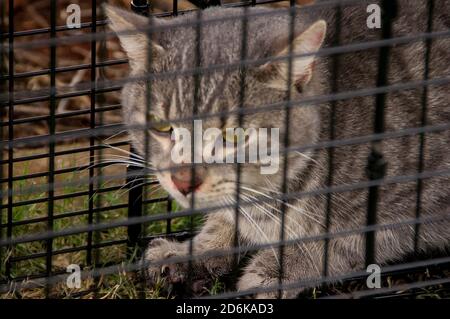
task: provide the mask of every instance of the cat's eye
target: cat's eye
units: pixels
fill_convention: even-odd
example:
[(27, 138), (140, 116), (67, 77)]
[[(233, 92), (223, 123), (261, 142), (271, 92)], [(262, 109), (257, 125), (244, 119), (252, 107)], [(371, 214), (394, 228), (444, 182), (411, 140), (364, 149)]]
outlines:
[(172, 127), (169, 123), (165, 122), (157, 116), (152, 115), (150, 116), (151, 124), (151, 128), (156, 131), (160, 133), (168, 133), (172, 131)]
[(236, 144), (241, 140), (242, 140), (242, 138), (240, 134), (235, 134), (233, 131), (233, 134), (228, 135), (226, 129), (223, 129), (222, 131), (223, 141), (226, 142)]

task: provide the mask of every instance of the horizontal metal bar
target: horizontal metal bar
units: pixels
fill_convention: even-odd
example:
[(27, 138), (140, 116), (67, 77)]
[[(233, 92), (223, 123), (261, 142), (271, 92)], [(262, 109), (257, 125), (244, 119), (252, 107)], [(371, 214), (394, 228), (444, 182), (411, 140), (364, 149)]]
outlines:
[[(156, 234), (144, 238), (141, 240), (150, 241), (153, 239), (163, 237), (172, 238), (176, 238), (185, 237), (189, 235), (189, 233), (185, 231), (179, 231), (177, 232)], [(33, 259), (44, 257), (46, 256), (46, 252), (36, 253), (22, 256), (17, 256), (9, 258), (9, 262), (16, 262)], [(68, 253), (81, 251), (87, 249), (87, 245), (84, 246), (72, 247), (53, 251), (53, 255), (63, 254)], [(119, 240), (111, 241), (103, 243), (94, 244), (91, 246), (93, 249), (116, 245), (124, 244), (128, 243), (126, 239), (122, 239), (124, 240)]]
[[(8, 227), (9, 225), (12, 227), (34, 224), (47, 221), (49, 217), (44, 216), (42, 217), (36, 218), (17, 221), (13, 221), (11, 224), (6, 223), (0, 224), (0, 227)], [(59, 214), (55, 214), (53, 218), (54, 220), (79, 216), (86, 215), (90, 212), (87, 208), (86, 210), (82, 210), (73, 212)], [(99, 207), (93, 208), (92, 212), (97, 213), (126, 208), (127, 208), (127, 204), (119, 204), (103, 207)], [(120, 190), (123, 186), (118, 186), (113, 189), (108, 191)]]
[[(351, 293), (348, 293), (331, 297), (319, 298), (317, 299), (329, 299), (333, 298), (344, 299), (356, 299), (385, 294), (400, 291), (404, 291), (413, 289), (422, 288), (450, 283), (450, 277), (445, 278), (441, 278), (415, 282), (411, 283), (407, 283), (395, 285), (391, 287), (383, 287), (375, 289), (367, 290), (356, 291)], [(402, 295), (398, 296), (402, 298)]]
[[(51, 74), (51, 69), (41, 69), (43, 70), (30, 71), (18, 73), (14, 73), (13, 78), (16, 79), (21, 79), (31, 77), (46, 75)], [(92, 64), (77, 64), (79, 65), (64, 66), (55, 68), (55, 73), (61, 73), (86, 69), (90, 69)], [(128, 59), (117, 59), (113, 60), (98, 62), (96, 63), (95, 67), (102, 67), (118, 65), (124, 64), (128, 63)], [(10, 77), (7, 75), (0, 76), (0, 80), (8, 80)]]
[[(19, 37), (36, 35), (49, 33), (51, 32), (51, 28), (49, 26), (45, 28), (32, 29), (30, 30), (16, 31), (13, 33), (13, 37)], [(80, 24), (80, 28), (75, 29), (67, 27), (67, 25), (57, 26), (55, 28), (57, 32), (66, 31), (76, 31), (80, 29), (84, 29), (91, 28), (92, 26), (92, 22), (86, 22)], [(96, 21), (96, 25), (98, 26), (102, 26), (107, 24), (107, 20), (99, 20), (101, 21)], [(7, 39), (10, 37), (10, 33), (4, 32), (2, 35), (3, 38)]]
[[(40, 141), (36, 144), (39, 144), (45, 142), (55, 142), (59, 139), (63, 140), (69, 138), (71, 139), (76, 138), (86, 137), (101, 136), (105, 133), (118, 133), (123, 131), (127, 128), (122, 124), (108, 124), (94, 128), (85, 128), (73, 130), (63, 131), (65, 132), (56, 133), (53, 135), (44, 135), (28, 137), (20, 138), (15, 139), (11, 141), (1, 141), (0, 146), (4, 146), (6, 145), (14, 147), (23, 146), (29, 145), (29, 141)], [(93, 135), (95, 131), (98, 135)]]
[[(48, 200), (48, 198), (40, 198), (24, 201), (20, 201), (12, 203), (12, 207), (16, 207), (25, 206), (42, 203), (46, 203)], [(82, 191), (84, 192), (79, 192), (61, 195), (54, 196), (54, 200), (59, 200), (66, 199), (83, 196), (89, 195), (89, 191)], [(97, 193), (104, 193), (119, 190), (123, 188), (123, 185), (114, 186), (105, 188), (97, 189), (94, 191)], [(167, 200), (167, 197), (162, 197), (160, 198), (155, 198), (142, 202), (145, 204), (151, 204), (157, 202), (162, 202)], [(0, 209), (7, 208), (7, 204), (0, 205)], [(3, 224), (2, 226), (7, 225)]]
[[(36, 122), (40, 121), (49, 120), (51, 115), (43, 115), (41, 116), (36, 116), (13, 120), (12, 123), (13, 125), (17, 125)], [(64, 113), (56, 114), (52, 118), (59, 119), (89, 114), (92, 112), (90, 109), (81, 108), (80, 110), (72, 111), (68, 111)], [(117, 104), (113, 105), (100, 107), (96, 107), (94, 111), (95, 113), (108, 112), (106, 111), (118, 110), (122, 108), (121, 104)], [(0, 126), (6, 126), (11, 125), (10, 123), (5, 121), (6, 122), (0, 122)]]
[[(30, 179), (43, 177), (47, 177), (49, 174), (48, 170), (47, 172), (42, 172), (23, 175), (15, 176), (8, 178), (6, 178), (0, 179), (0, 183), (5, 183), (11, 180), (14, 181), (18, 181)], [(63, 174), (73, 172), (79, 170), (81, 171), (88, 168), (89, 166), (87, 165), (83, 165), (85, 166), (74, 167), (57, 170), (56, 170), (52, 173), (56, 175), (60, 174)], [(106, 164), (102, 166), (107, 166)]]
[[(44, 197), (46, 198), (41, 198), (24, 201), (14, 202), (10, 205), (13, 207), (25, 206), (35, 204), (48, 202), (48, 198)], [(53, 197), (55, 201), (65, 199), (83, 196), (89, 195), (89, 191), (80, 191), (82, 192), (77, 192), (68, 194), (60, 195), (56, 195)], [(121, 188), (124, 185), (120, 185), (116, 186), (104, 188), (94, 190), (98, 193), (103, 193), (116, 190)], [(8, 208), (8, 204), (0, 204), (0, 209)]]
[[(48, 171), (42, 172), (15, 176), (7, 178), (0, 179), (0, 183), (5, 183), (11, 180), (14, 181), (26, 180), (28, 179), (44, 177), (48, 176), (49, 172)], [(89, 163), (84, 165), (67, 168), (56, 170), (54, 170), (53, 175), (59, 175), (69, 173), (79, 171), (80, 173), (90, 168)], [(94, 167), (97, 168), (101, 168), (110, 166), (122, 163), (122, 162), (118, 160), (115, 162), (112, 161), (96, 163)], [(152, 184), (156, 184), (153, 181)]]
[[(163, 197), (159, 198), (153, 198), (145, 200), (141, 203), (144, 205), (151, 204), (160, 202), (164, 202), (168, 200), (168, 197)], [(171, 219), (173, 218), (168, 218)]]
[[(35, 178), (46, 177), (50, 174), (47, 170), (46, 172), (42, 172), (23, 175), (16, 176), (0, 179), (0, 183), (6, 183), (9, 181), (18, 181), (31, 179)], [(54, 175), (58, 175), (79, 171), (80, 173), (82, 172), (90, 167), (88, 163), (86, 165), (67, 168), (52, 171)], [(95, 164), (95, 168), (101, 168), (110, 166), (115, 164), (122, 163), (118, 160), (117, 163), (109, 162), (105, 163), (101, 163)]]
[[(23, 256), (11, 257), (9, 259), (10, 262), (17, 262), (34, 259), (45, 257), (47, 256), (47, 252), (42, 252), (40, 253), (35, 253)], [(73, 247), (56, 250), (52, 251), (52, 255), (57, 255), (69, 253), (78, 252), (84, 250), (85, 250), (89, 247), (86, 245), (83, 246)], [(92, 244), (91, 246), (93, 249), (106, 247), (123, 244), (127, 242), (127, 241), (128, 240), (124, 239), (123, 240), (119, 240), (111, 241), (103, 243)]]
[[(37, 102), (41, 102), (50, 100), (51, 95), (43, 95), (41, 96), (31, 97), (20, 99), (16, 99), (11, 103), (14, 105), (24, 104), (28, 104)], [(71, 98), (91, 94), (91, 89), (84, 89), (86, 90), (75, 91), (73, 92), (56, 94), (55, 99)], [(106, 93), (120, 90), (123, 86), (111, 86), (109, 87), (102, 87), (96, 88), (95, 93), (97, 94), (102, 93)], [(5, 102), (2, 107), (5, 107)], [(45, 90), (40, 90), (43, 91)]]
[[(55, 152), (55, 157), (59, 156), (70, 155), (79, 153), (86, 152), (92, 149), (96, 150), (105, 149), (109, 148), (108, 145), (97, 145), (93, 147), (89, 146), (73, 149)], [(38, 154), (20, 157), (14, 158), (12, 160), (13, 163), (48, 158), (49, 156), (48, 152), (43, 154)], [(130, 143), (130, 141), (122, 141), (109, 144), (111, 146), (117, 147), (122, 146), (128, 146)], [(9, 159), (0, 161), (0, 165), (9, 164)]]
[[(25, 275), (14, 277), (11, 281), (3, 280), (5, 279), (0, 280), (0, 293), (4, 293), (8, 291), (10, 290), (5, 290), (1, 291), (1, 285), (9, 285), (9, 283), (16, 282), (24, 282), (36, 279), (42, 279), (47, 277), (47, 274), (45, 273), (34, 273), (36, 274)], [(39, 288), (39, 285), (35, 287), (35, 288)], [(56, 273), (53, 275), (57, 275)]]

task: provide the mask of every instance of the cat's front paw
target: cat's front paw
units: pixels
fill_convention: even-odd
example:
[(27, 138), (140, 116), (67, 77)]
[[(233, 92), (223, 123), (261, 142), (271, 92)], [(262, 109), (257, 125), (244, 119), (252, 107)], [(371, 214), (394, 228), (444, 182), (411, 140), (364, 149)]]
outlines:
[(186, 280), (187, 268), (187, 263), (173, 263), (169, 261), (165, 262), (164, 261), (174, 257), (184, 255), (184, 247), (179, 243), (160, 238), (156, 238), (150, 243), (143, 257), (143, 261), (145, 265), (145, 273), (151, 286), (155, 285), (156, 283), (160, 283), (167, 288), (169, 285), (182, 283)]
[(149, 245), (143, 257), (144, 268), (146, 277), (148, 282), (151, 287), (159, 286), (167, 292), (183, 296), (199, 295), (204, 293), (211, 282), (210, 278), (200, 265), (192, 262), (190, 270), (188, 261), (172, 262), (175, 257), (184, 257), (188, 255), (186, 244), (167, 240), (160, 238), (153, 240)]
[[(272, 292), (262, 291), (265, 289), (273, 285), (277, 285), (277, 281), (272, 278), (265, 273), (262, 269), (247, 269), (244, 273), (240, 278), (237, 284), (237, 290), (240, 292), (248, 292), (248, 295), (243, 296), (246, 298), (267, 299), (268, 298), (277, 298)], [(259, 293), (258, 290), (262, 290)]]
[[(267, 271), (267, 269), (254, 267), (253, 269), (249, 266), (239, 280), (237, 286), (239, 292), (250, 292), (244, 296), (245, 298), (266, 299), (276, 299), (280, 298), (285, 299), (291, 299), (296, 298), (301, 291), (301, 289), (282, 290), (281, 292), (276, 288), (279, 283), (279, 278), (273, 272)], [(284, 279), (282, 283), (287, 283)]]

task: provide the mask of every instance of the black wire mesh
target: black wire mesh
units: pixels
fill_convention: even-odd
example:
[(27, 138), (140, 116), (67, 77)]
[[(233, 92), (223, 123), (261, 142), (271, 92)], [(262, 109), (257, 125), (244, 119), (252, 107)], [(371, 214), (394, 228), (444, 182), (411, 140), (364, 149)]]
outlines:
[[(94, 280), (83, 289), (65, 293), (74, 297), (101, 292), (100, 283), (105, 276), (137, 271), (149, 266), (138, 261), (149, 240), (160, 237), (169, 237), (189, 240), (188, 255), (151, 263), (161, 266), (168, 262), (188, 262), (190, 270), (194, 261), (217, 256), (232, 255), (236, 266), (241, 252), (275, 248), (279, 257), (278, 283), (268, 288), (257, 288), (246, 291), (228, 291), (218, 296), (235, 297), (256, 293), (285, 290), (300, 287), (313, 287), (342, 280), (366, 279), (367, 271), (356, 271), (340, 275), (329, 275), (330, 240), (359, 233), (365, 236), (365, 265), (375, 263), (376, 231), (407, 226), (415, 228), (414, 251), (418, 251), (418, 236), (420, 225), (434, 222), (448, 222), (450, 211), (437, 218), (421, 216), (423, 179), (450, 176), (450, 169), (430, 171), (425, 169), (424, 151), (426, 134), (447, 131), (450, 123), (427, 125), (428, 87), (449, 85), (450, 77), (429, 78), (429, 63), (432, 40), (450, 37), (450, 31), (433, 31), (434, 1), (427, 1), (427, 28), (426, 33), (392, 37), (391, 26), (396, 17), (396, 1), (380, 1), (383, 12), (381, 39), (368, 42), (341, 44), (341, 9), (356, 3), (371, 4), (371, 1), (318, 1), (299, 10), (319, 10), (324, 7), (334, 7), (336, 11), (335, 30), (336, 37), (331, 45), (312, 54), (319, 56), (332, 56), (332, 92), (327, 95), (315, 96), (294, 100), (289, 89), (284, 103), (261, 104), (256, 108), (244, 108), (245, 80), (248, 68), (278, 59), (252, 60), (247, 51), (248, 32), (246, 23), (258, 15), (269, 19), (272, 12), (244, 12), (240, 15), (209, 20), (202, 18), (202, 11), (197, 9), (197, 20), (170, 27), (176, 29), (194, 25), (196, 32), (195, 68), (161, 74), (108, 76), (108, 70), (124, 66), (128, 62), (124, 56), (108, 57), (107, 46), (117, 35), (105, 28), (106, 22), (100, 1), (90, 1), (90, 22), (83, 22), (77, 30), (58, 24), (58, 1), (50, 0), (49, 27), (16, 30), (17, 21), (14, 0), (2, 1), (1, 62), (1, 141), (2, 149), (1, 166), (2, 197), (0, 221), (0, 293), (24, 292), (28, 289), (44, 287), (46, 296), (60, 296), (53, 291), (67, 279), (65, 268), (69, 263), (80, 264), (84, 270), (82, 278)], [(237, 164), (237, 190), (235, 204), (220, 204), (204, 209), (197, 209), (192, 195), (189, 209), (180, 209), (167, 194), (156, 189), (157, 181), (146, 176), (154, 172), (147, 167), (151, 153), (148, 130), (154, 123), (148, 116), (145, 124), (131, 127), (108, 118), (122, 108), (116, 94), (126, 83), (146, 81), (147, 115), (153, 106), (151, 79), (174, 78), (180, 75), (193, 75), (195, 80), (193, 116), (174, 120), (181, 122), (232, 115), (237, 115), (240, 128), (243, 116), (273, 110), (285, 110), (284, 140), (280, 152), (284, 155), (282, 187), (271, 200), (259, 195), (253, 202), (257, 204), (278, 200), (282, 203), (279, 241), (250, 246), (238, 245), (239, 209), (252, 204), (241, 200), (240, 187), (241, 165)], [(240, 62), (202, 67), (201, 30), (207, 25), (230, 19), (242, 19)], [(208, 114), (198, 114), (200, 75), (226, 69), (240, 69), (239, 108)], [(215, 213), (222, 208), (230, 206), (235, 210), (233, 248), (198, 254), (194, 253), (192, 237), (195, 233), (196, 218)], [(286, 238), (284, 221), (289, 200), (322, 195), (326, 197), (325, 233), (294, 239)], [(288, 191), (288, 153), (327, 149), (328, 180), (326, 186), (312, 191)], [(291, 109), (330, 102), (330, 128), (328, 140), (309, 145), (291, 146), (289, 140)], [(354, 98), (375, 96), (374, 133), (366, 136), (337, 138), (335, 127), (337, 102)], [(409, 182), (417, 183), (415, 218), (396, 223), (377, 224), (378, 190), (380, 186)], [(285, 248), (289, 244), (324, 241), (322, 277), (290, 283), (283, 282)], [(338, 87), (337, 74), (342, 71), (340, 61), (345, 53), (375, 49), (379, 49), (376, 86), (342, 92)], [(420, 126), (385, 132), (384, 122), (385, 100), (390, 93), (403, 90), (422, 90)], [(380, 145), (383, 141), (415, 135), (420, 137), (417, 174), (384, 177), (385, 163)], [(440, 267), (444, 269), (443, 277), (380, 289), (358, 291), (339, 295), (343, 297), (363, 297), (429, 286), (449, 287), (448, 270), (449, 256), (441, 256), (420, 261), (405, 262), (382, 267), (386, 276), (402, 272), (408, 273), (429, 267)], [(390, 84), (388, 78), (391, 47), (415, 42), (425, 42), (423, 80)], [(344, 231), (331, 231), (334, 195), (354, 190), (368, 190), (366, 226)], [(368, 180), (353, 184), (337, 185), (334, 173), (336, 148), (371, 143), (371, 152), (367, 165)], [(26, 50), (48, 50), (48, 65), (37, 69), (18, 70), (17, 55)], [(190, 11), (179, 9), (178, 0), (173, 0), (171, 12), (154, 13), (151, 1), (132, 1), (131, 8), (142, 15), (163, 17), (180, 15)], [(58, 49), (69, 50), (78, 45), (84, 47), (89, 59), (59, 65)], [(145, 130), (144, 158), (139, 158), (123, 131)], [(311, 56), (293, 53), (295, 1), (290, 1), (287, 11), (291, 18), (289, 37), (288, 70), (292, 68), (293, 58)], [(267, 5), (281, 1), (247, 1), (209, 4), (229, 7)], [(60, 77), (71, 73), (75, 79), (80, 72), (87, 72), (84, 81), (72, 81), (67, 88), (58, 84)], [(46, 114), (24, 116), (20, 110), (24, 107), (46, 108)], [(82, 107), (61, 111), (61, 102), (70, 100), (86, 102)], [(25, 88), (23, 84), (41, 77), (48, 79), (45, 85), (36, 89)], [(66, 129), (61, 123), (84, 117), (85, 121), (76, 128)], [(150, 38), (165, 26), (153, 26), (150, 18), (149, 25), (143, 30)], [(38, 124), (46, 128), (41, 133), (25, 132), (28, 127)], [(122, 170), (108, 170), (112, 164), (125, 164)], [(152, 66), (152, 48), (149, 44), (147, 63)], [(39, 171), (26, 169), (27, 165), (33, 166), (38, 164), (44, 167)], [(63, 164), (71, 156), (77, 160), (66, 168)], [(192, 185), (198, 167), (191, 164)], [(293, 79), (288, 71), (287, 87), (291, 87)], [(138, 276), (132, 280), (145, 285), (144, 279)], [(105, 159), (111, 150), (116, 151), (110, 160)], [(201, 2), (195, 4), (199, 9), (208, 6)]]

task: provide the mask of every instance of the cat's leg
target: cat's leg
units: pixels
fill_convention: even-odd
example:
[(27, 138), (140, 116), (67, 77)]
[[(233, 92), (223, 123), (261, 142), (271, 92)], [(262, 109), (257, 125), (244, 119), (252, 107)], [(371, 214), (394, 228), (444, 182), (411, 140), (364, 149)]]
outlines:
[[(216, 277), (229, 272), (232, 266), (233, 256), (226, 256), (202, 258), (194, 257), (198, 255), (217, 250), (224, 250), (229, 249), (234, 246), (234, 225), (226, 220), (220, 213), (216, 213), (208, 216), (206, 221), (200, 232), (192, 240), (193, 255), (189, 277), (194, 291), (207, 280), (206, 278)], [(163, 283), (166, 287), (175, 283), (185, 283), (188, 277), (188, 262), (172, 263), (165, 263), (157, 265), (152, 265), (151, 262), (160, 262), (169, 258), (189, 256), (189, 241), (181, 242), (177, 242), (164, 239), (155, 239), (150, 244), (144, 255), (143, 261), (150, 263), (146, 269), (146, 273), (151, 285), (158, 281)]]
[[(283, 269), (282, 284), (292, 284), (302, 280), (306, 280), (320, 277), (321, 271), (322, 256), (317, 253), (321, 250), (313, 243), (294, 246), (285, 246), (282, 261), (284, 266)], [(270, 289), (279, 283), (279, 276), (280, 262), (279, 249), (273, 250), (266, 250), (258, 252), (250, 261), (238, 282), (238, 290), (242, 292), (247, 290), (260, 289)], [(278, 292), (276, 288), (269, 291), (263, 291), (250, 294), (257, 298), (277, 298)], [(295, 298), (302, 289), (299, 288), (282, 291), (282, 298)]]
[[(324, 246), (322, 242), (309, 242), (285, 247), (282, 260), (283, 264), (282, 284), (290, 287), (282, 292), (281, 298), (294, 298), (307, 287), (314, 286), (314, 282), (318, 282), (321, 278), (323, 270)], [(243, 274), (239, 280), (237, 287), (240, 292), (261, 288), (266, 289), (279, 285), (279, 250), (275, 248), (275, 252), (271, 250), (260, 251), (251, 259), (250, 263), (246, 266)], [(361, 267), (363, 260), (361, 256), (339, 246), (335, 240), (330, 241), (328, 253), (328, 275), (334, 276), (355, 271), (355, 269)], [(270, 291), (251, 293), (257, 298), (278, 298), (278, 290), (275, 288)]]

